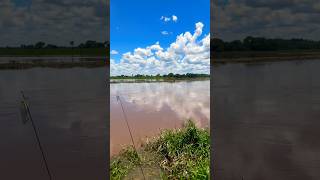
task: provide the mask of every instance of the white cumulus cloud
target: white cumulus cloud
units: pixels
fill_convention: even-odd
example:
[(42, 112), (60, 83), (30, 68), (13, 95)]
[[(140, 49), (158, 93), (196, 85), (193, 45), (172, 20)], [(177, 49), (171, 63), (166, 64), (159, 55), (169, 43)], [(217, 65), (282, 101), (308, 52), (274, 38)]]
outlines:
[(160, 20), (164, 20), (162, 21), (167, 22), (171, 20), (171, 18), (170, 17), (162, 16), (161, 16)]
[(163, 35), (168, 35), (173, 33), (171, 32), (165, 31), (161, 31), (162, 36)]
[(172, 15), (172, 19), (175, 23), (178, 19), (178, 17), (174, 15)]
[(195, 24), (195, 30), (193, 34), (188, 31), (177, 36), (175, 41), (171, 43), (169, 47), (165, 48), (161, 47), (159, 42), (144, 48), (139, 47), (133, 50), (133, 52), (128, 52), (123, 54), (119, 62), (112, 59), (111, 62), (111, 76), (118, 75), (145, 74), (153, 74), (151, 75), (159, 74), (178, 73), (182, 74), (189, 73), (210, 73), (210, 34), (202, 36), (203, 29), (204, 25), (200, 22)]
[(111, 50), (110, 54), (114, 55), (118, 54), (118, 51), (114, 50)]

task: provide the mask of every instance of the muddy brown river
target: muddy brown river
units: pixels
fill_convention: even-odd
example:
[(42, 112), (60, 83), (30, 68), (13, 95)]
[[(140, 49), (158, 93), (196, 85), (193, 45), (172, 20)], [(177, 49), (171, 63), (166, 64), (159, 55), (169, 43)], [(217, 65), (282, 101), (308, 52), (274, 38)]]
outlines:
[(214, 98), (213, 125), (211, 129), (214, 133), (213, 147), (214, 151), (214, 174), (216, 179), (224, 180), (242, 179), (246, 180), (263, 179), (283, 180), (320, 179), (320, 77), (320, 60), (311, 60), (309, 61), (296, 61), (253, 64), (229, 64), (214, 67), (214, 89), (213, 94)]
[(32, 116), (39, 130), (39, 136), (44, 148), (50, 170), (54, 180), (73, 179), (79, 180), (98, 179), (105, 179), (107, 175), (106, 170), (107, 164), (106, 160), (108, 156), (107, 149), (108, 145), (106, 144), (108, 119), (107, 114), (107, 94), (105, 81), (106, 73), (106, 68), (94, 68), (90, 69), (84, 68), (56, 69), (48, 68), (34, 68), (26, 70), (0, 70), (0, 179), (48, 179), (40, 151), (30, 122), (23, 124), (20, 115), (19, 108), (21, 97), (20, 91), (23, 90), (28, 99)]
[(168, 82), (136, 83), (115, 83), (110, 85), (110, 116), (110, 156), (117, 154), (123, 146), (131, 145), (130, 135), (125, 121), (120, 102), (116, 97), (118, 95), (124, 108), (134, 139), (137, 144), (140, 144), (148, 138), (156, 136), (161, 130), (181, 127), (184, 121), (190, 118), (194, 120), (199, 127), (209, 127), (210, 111), (210, 81), (206, 80), (207, 81), (185, 81), (172, 83)]

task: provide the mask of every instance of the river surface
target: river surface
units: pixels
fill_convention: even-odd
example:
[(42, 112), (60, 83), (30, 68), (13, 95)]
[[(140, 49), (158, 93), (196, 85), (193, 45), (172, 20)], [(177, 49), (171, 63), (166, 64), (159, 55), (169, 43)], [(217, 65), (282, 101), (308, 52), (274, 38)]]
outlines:
[(229, 64), (214, 67), (214, 76), (213, 80), (214, 88), (213, 94), (214, 98), (213, 124), (212, 128), (214, 143), (214, 168), (215, 178), (221, 180), (237, 179), (252, 180), (257, 179), (262, 180), (266, 179), (281, 180), (288, 179), (292, 180), (311, 179), (320, 179), (320, 77), (320, 60), (311, 61), (298, 61), (255, 64), (248, 65), (244, 64)]
[(106, 179), (107, 156), (108, 157), (106, 140), (108, 119), (107, 114), (107, 95), (105, 79), (107, 73), (106, 68), (94, 68), (90, 69), (82, 68), (58, 69), (44, 68), (33, 68), (26, 70), (0, 70), (0, 179), (48, 179), (39, 148), (30, 122), (23, 124), (20, 116), (19, 107), (21, 97), (20, 90), (23, 90), (28, 99), (29, 104), (32, 116), (39, 130), (40, 139), (43, 145), (50, 169), (54, 180), (67, 179), (85, 180), (92, 179)]
[[(136, 83), (114, 83), (110, 85), (110, 154), (111, 156), (117, 154), (123, 146), (132, 144), (130, 138), (130, 136), (120, 102), (122, 103), (124, 111), (127, 117), (129, 125), (132, 131), (133, 137), (136, 144), (140, 144), (148, 138), (153, 137), (158, 134), (161, 130), (169, 128), (178, 128), (189, 118), (193, 119), (199, 127), (209, 127), (210, 111), (210, 81), (206, 80), (207, 81), (185, 81), (172, 83), (168, 82)], [(115, 97), (120, 96), (120, 101)]]

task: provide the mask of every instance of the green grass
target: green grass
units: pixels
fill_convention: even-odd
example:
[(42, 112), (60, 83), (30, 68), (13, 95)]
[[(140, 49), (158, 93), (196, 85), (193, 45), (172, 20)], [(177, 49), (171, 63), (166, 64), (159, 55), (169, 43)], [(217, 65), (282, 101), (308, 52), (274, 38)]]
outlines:
[(129, 146), (121, 151), (119, 155), (119, 156), (114, 159), (113, 160), (111, 164), (111, 174), (110, 176), (114, 179), (120, 179), (128, 174), (128, 172), (134, 168), (135, 167), (139, 165), (140, 161), (140, 159), (137, 153), (132, 146)]
[(141, 173), (139, 173), (139, 163), (143, 168), (144, 172), (148, 178), (152, 174), (153, 179), (209, 179), (210, 173), (210, 138), (208, 129), (197, 128), (193, 122), (190, 119), (182, 128), (173, 130), (165, 130), (157, 137), (145, 143), (141, 148), (137, 154), (132, 147), (125, 148), (121, 153), (112, 159), (111, 166), (111, 179), (128, 179), (135, 177), (139, 174), (141, 179)]
[(235, 51), (215, 52), (211, 51), (212, 63), (224, 63), (241, 62), (239, 63), (246, 62), (260, 62), (277, 61), (281, 61), (296, 60), (315, 59), (319, 59), (320, 57), (320, 50), (298, 50), (294, 51)]
[(134, 77), (111, 77), (111, 79), (116, 79), (123, 80), (121, 79), (125, 80), (128, 79), (132, 80), (130, 79), (135, 80), (150, 80), (148, 79), (153, 80), (176, 80), (183, 79), (181, 80), (186, 79), (205, 79), (210, 78), (210, 75), (207, 76), (209, 77), (185, 77), (181, 78), (173, 77), (138, 77), (140, 78)]
[(55, 48), (51, 49), (47, 48), (39, 49), (33, 49), (13, 48), (0, 48), (0, 56), (73, 56), (107, 56), (108, 50), (105, 48), (73, 48), (75, 49), (67, 48)]
[(104, 61), (98, 60), (100, 61), (91, 61), (67, 62), (54, 62), (56, 61), (50, 62), (43, 61), (33, 62), (15, 62), (1, 63), (0, 66), (0, 70), (14, 69), (18, 70), (23, 69), (27, 69), (36, 67), (49, 68), (57, 68), (61, 69), (64, 68), (83, 67), (88, 68), (101, 67), (106, 66), (106, 63)]
[(181, 78), (173, 77), (137, 77), (139, 78), (133, 77), (110, 77), (111, 83), (130, 83), (147, 82), (168, 82), (185, 81), (194, 81), (205, 80), (209, 80), (210, 78), (210, 76), (206, 77), (185, 77)]

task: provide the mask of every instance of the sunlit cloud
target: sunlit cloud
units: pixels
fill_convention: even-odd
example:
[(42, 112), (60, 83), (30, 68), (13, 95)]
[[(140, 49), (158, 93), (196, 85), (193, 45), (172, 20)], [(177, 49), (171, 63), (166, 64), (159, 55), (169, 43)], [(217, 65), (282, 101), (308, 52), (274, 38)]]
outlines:
[(169, 32), (167, 31), (161, 31), (161, 34), (164, 35), (169, 35)]
[(162, 21), (167, 22), (171, 20), (171, 18), (170, 17), (162, 16), (161, 16), (160, 20), (164, 20)]
[(209, 74), (210, 68), (210, 34), (204, 35), (202, 38), (202, 34), (204, 25), (201, 21), (195, 24), (195, 30), (193, 34), (188, 31), (177, 36), (175, 41), (171, 43), (169, 47), (165, 48), (161, 47), (160, 43), (156, 42), (155, 44), (142, 48), (141, 47), (137, 48), (132, 52), (127, 52), (122, 55), (121, 59), (117, 63), (113, 58), (111, 61), (111, 75), (121, 75), (144, 74), (159, 74), (178, 73), (182, 74), (189, 73), (204, 73)]
[(172, 16), (172, 21), (177, 22), (178, 18), (177, 16), (173, 15)]
[(176, 15), (172, 15), (171, 17), (161, 16), (160, 19), (161, 20), (165, 22), (174, 21), (172, 22), (177, 22), (178, 18)]
[(110, 54), (113, 55), (119, 54), (118, 53), (118, 51), (114, 50), (111, 50)]

